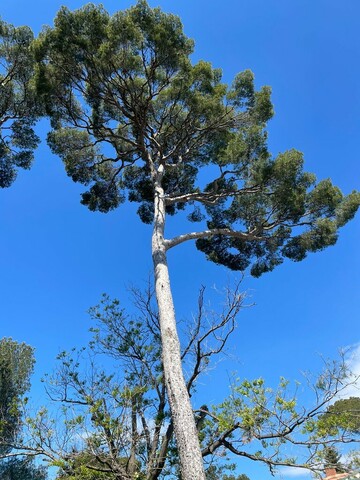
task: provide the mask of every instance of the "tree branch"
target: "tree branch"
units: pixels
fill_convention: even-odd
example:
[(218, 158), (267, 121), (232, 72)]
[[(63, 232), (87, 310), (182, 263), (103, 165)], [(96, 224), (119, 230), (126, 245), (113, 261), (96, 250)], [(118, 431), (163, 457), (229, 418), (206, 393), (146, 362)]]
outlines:
[(167, 250), (187, 241), (192, 240), (211, 237), (217, 235), (222, 235), (236, 238), (240, 239), (244, 241), (264, 241), (269, 237), (261, 236), (257, 235), (253, 233), (247, 233), (235, 231), (228, 228), (215, 228), (215, 229), (200, 231), (202, 232), (191, 232), (186, 234), (180, 235), (169, 240), (164, 240), (165, 247)]

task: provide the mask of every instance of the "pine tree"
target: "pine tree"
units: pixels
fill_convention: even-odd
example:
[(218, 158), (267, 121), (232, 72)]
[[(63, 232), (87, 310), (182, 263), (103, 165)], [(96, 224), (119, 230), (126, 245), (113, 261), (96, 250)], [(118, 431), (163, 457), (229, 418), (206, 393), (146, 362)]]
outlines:
[(334, 446), (329, 446), (324, 448), (323, 454), (324, 460), (324, 468), (330, 468), (334, 469), (339, 473), (343, 473), (344, 471), (343, 467), (340, 461), (341, 456), (337, 450)]
[[(139, 203), (138, 213), (143, 222), (153, 224), (152, 253), (162, 341), (162, 355), (167, 389), (178, 447), (183, 480), (205, 480), (196, 426), (183, 373), (167, 261), (168, 250), (186, 241), (196, 240), (196, 246), (210, 260), (234, 270), (249, 269), (255, 277), (272, 270), (287, 258), (297, 261), (303, 260), (309, 252), (316, 252), (336, 243), (339, 228), (354, 216), (360, 202), (360, 195), (355, 192), (345, 197), (328, 179), (317, 183), (314, 175), (303, 171), (303, 155), (294, 149), (273, 157), (267, 149), (266, 124), (273, 115), (269, 86), (255, 90), (253, 73), (247, 70), (237, 75), (230, 87), (221, 82), (221, 72), (204, 60), (192, 65), (193, 42), (184, 35), (181, 23), (177, 17), (149, 7), (145, 0), (140, 0), (135, 7), (109, 15), (103, 7), (90, 4), (73, 12), (64, 7), (57, 14), (53, 28), (46, 28), (36, 42), (37, 84), (52, 126), (48, 139), (52, 151), (63, 159), (68, 174), (74, 180), (90, 187), (82, 196), (82, 203), (91, 210), (105, 212), (117, 207), (126, 200)], [(190, 222), (199, 222), (197, 231), (188, 230), (171, 239), (165, 237), (166, 218), (184, 210)]]

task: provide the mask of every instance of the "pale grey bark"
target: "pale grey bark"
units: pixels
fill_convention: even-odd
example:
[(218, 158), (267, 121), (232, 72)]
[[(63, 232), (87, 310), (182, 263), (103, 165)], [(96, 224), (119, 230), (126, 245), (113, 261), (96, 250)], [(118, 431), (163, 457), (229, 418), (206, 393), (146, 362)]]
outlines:
[(226, 190), (222, 192), (218, 193), (214, 192), (196, 192), (185, 194), (171, 194), (167, 196), (166, 203), (167, 205), (171, 205), (177, 203), (185, 203), (197, 201), (206, 205), (212, 205), (216, 204), (219, 200), (228, 198), (232, 198), (243, 195), (248, 194), (255, 194), (262, 190), (258, 186), (251, 187), (235, 190)]
[(165, 246), (167, 250), (182, 243), (186, 241), (192, 240), (196, 240), (202, 238), (206, 238), (217, 235), (223, 235), (231, 237), (238, 238), (244, 241), (251, 241), (255, 240), (259, 241), (267, 239), (266, 237), (258, 235), (253, 232), (241, 232), (229, 229), (230, 228), (214, 228), (214, 229), (197, 232), (191, 232), (177, 236), (170, 240), (165, 240)]
[(201, 451), (193, 412), (182, 369), (180, 344), (178, 336), (167, 262), (164, 236), (165, 220), (165, 205), (164, 194), (161, 184), (161, 166), (155, 182), (154, 227), (152, 239), (152, 252), (154, 267), (156, 296), (158, 305), (162, 345), (162, 355), (165, 380), (179, 456), (182, 480), (205, 480), (205, 475)]

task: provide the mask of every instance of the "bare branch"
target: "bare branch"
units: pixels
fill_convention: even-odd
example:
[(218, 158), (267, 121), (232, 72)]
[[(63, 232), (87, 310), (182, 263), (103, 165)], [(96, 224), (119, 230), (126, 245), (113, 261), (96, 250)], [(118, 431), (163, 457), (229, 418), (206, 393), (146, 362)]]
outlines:
[(166, 249), (168, 250), (180, 244), (190, 240), (194, 240), (202, 238), (207, 238), (212, 237), (218, 235), (222, 235), (237, 238), (246, 241), (263, 241), (267, 239), (267, 237), (261, 236), (250, 232), (248, 233), (243, 232), (235, 231), (229, 228), (215, 228), (210, 230), (204, 230), (200, 232), (193, 232), (185, 234), (180, 235), (169, 240), (164, 241)]

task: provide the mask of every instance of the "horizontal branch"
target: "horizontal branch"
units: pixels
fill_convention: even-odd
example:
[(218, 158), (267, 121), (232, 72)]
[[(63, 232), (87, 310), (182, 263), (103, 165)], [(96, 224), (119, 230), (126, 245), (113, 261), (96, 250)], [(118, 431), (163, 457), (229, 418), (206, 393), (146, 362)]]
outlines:
[(244, 241), (262, 241), (267, 239), (267, 237), (261, 236), (251, 233), (238, 232), (229, 228), (216, 228), (214, 229), (206, 230), (199, 232), (192, 232), (175, 237), (172, 239), (163, 241), (167, 250), (184, 242), (190, 240), (194, 240), (202, 238), (208, 238), (217, 235), (222, 235), (236, 238), (240, 239)]
[(254, 461), (261, 462), (268, 466), (268, 467), (273, 474), (273, 469), (280, 466), (289, 467), (289, 466), (299, 468), (306, 469), (307, 471), (311, 471), (316, 474), (320, 467), (322, 470), (322, 465), (317, 466), (304, 463), (300, 463), (292, 462), (280, 459), (273, 455), (267, 456), (256, 454), (237, 449), (231, 441), (226, 438), (230, 433), (226, 433), (219, 439), (215, 441), (207, 447), (202, 450), (202, 456), (205, 457), (213, 454), (218, 448), (222, 447), (237, 456), (244, 457)]
[(165, 201), (167, 205), (172, 205), (176, 203), (184, 203), (188, 202), (197, 201), (204, 204), (215, 204), (217, 201), (231, 196), (232, 197), (248, 194), (258, 193), (260, 190), (260, 186), (253, 186), (255, 187), (243, 188), (245, 189), (223, 191), (218, 193), (212, 192), (195, 192), (181, 195), (167, 196)]

